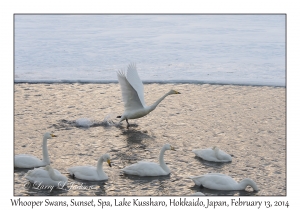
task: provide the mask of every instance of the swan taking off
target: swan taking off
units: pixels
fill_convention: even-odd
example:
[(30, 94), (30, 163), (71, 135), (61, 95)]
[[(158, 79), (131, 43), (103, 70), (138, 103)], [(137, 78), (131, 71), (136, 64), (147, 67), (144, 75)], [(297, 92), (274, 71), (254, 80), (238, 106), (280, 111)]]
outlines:
[(219, 162), (230, 162), (232, 161), (232, 157), (230, 155), (223, 151), (218, 148), (218, 147), (215, 146), (212, 148), (197, 150), (192, 150), (193, 153), (195, 153), (195, 155), (203, 159), (208, 161)]
[(158, 176), (167, 175), (171, 172), (167, 165), (165, 164), (163, 156), (164, 156), (164, 152), (167, 150), (174, 150), (176, 149), (169, 144), (165, 144), (162, 148), (159, 155), (159, 164), (151, 162), (141, 161), (132, 165), (128, 166), (121, 170), (126, 174), (142, 176)]
[(75, 177), (79, 179), (93, 181), (107, 180), (108, 178), (108, 177), (103, 170), (103, 162), (106, 161), (111, 168), (111, 165), (110, 158), (109, 154), (103, 154), (99, 159), (97, 164), (97, 168), (93, 166), (77, 166), (69, 168), (68, 171), (73, 178)]
[(67, 177), (61, 174), (58, 170), (54, 169), (49, 165), (45, 166), (47, 167), (36, 168), (32, 170), (30, 170), (25, 174), (25, 178), (29, 180), (31, 182), (37, 184), (35, 185), (39, 184), (47, 186), (51, 186), (59, 188), (61, 188), (66, 185), (68, 181)]
[(160, 98), (155, 103), (150, 106), (146, 106), (144, 99), (144, 89), (143, 84), (138, 75), (135, 64), (131, 63), (128, 67), (127, 72), (119, 71), (117, 75), (118, 75), (118, 80), (120, 84), (122, 92), (122, 96), (125, 108), (125, 110), (122, 116), (118, 116), (118, 118), (121, 118), (120, 121), (126, 120), (128, 129), (129, 127), (128, 119), (133, 119), (140, 118), (148, 114), (155, 109), (160, 102), (167, 96), (173, 94), (181, 94), (177, 91), (171, 90)]
[(14, 167), (19, 168), (31, 168), (49, 165), (50, 163), (47, 146), (47, 140), (53, 137), (57, 137), (53, 134), (49, 133), (45, 133), (43, 137), (43, 144), (42, 149), (43, 155), (43, 159), (41, 160), (34, 156), (26, 154), (20, 154), (15, 156), (14, 159)]
[(205, 187), (206, 188), (216, 190), (245, 190), (246, 186), (251, 186), (255, 192), (259, 190), (255, 182), (252, 180), (248, 178), (244, 179), (238, 183), (231, 177), (224, 174), (216, 173), (210, 173), (205, 175), (199, 176), (190, 177), (194, 182), (196, 185)]

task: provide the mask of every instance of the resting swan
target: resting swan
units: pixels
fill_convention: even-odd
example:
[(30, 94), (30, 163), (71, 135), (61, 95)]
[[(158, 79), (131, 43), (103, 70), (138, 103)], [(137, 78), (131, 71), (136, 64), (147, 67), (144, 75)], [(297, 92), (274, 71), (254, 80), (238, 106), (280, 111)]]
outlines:
[(191, 151), (197, 155), (195, 156), (197, 156), (203, 159), (208, 161), (221, 162), (228, 162), (232, 161), (232, 157), (228, 154), (218, 148), (218, 147), (215, 146), (212, 148), (197, 150), (193, 150)]
[(204, 196), (206, 195), (201, 192), (197, 192), (191, 195), (194, 196)]
[(176, 150), (169, 144), (165, 144), (162, 148), (159, 155), (159, 164), (151, 162), (141, 161), (132, 165), (128, 166), (121, 170), (126, 174), (142, 176), (158, 176), (167, 175), (171, 172), (167, 165), (165, 163), (163, 158), (165, 150)]
[(108, 178), (108, 177), (103, 170), (103, 162), (106, 161), (111, 168), (111, 165), (110, 158), (109, 154), (103, 154), (99, 159), (97, 164), (97, 168), (93, 166), (77, 166), (69, 168), (68, 171), (73, 178), (75, 177), (79, 179), (93, 181), (107, 180)]
[(206, 188), (216, 190), (245, 190), (246, 186), (251, 186), (255, 192), (259, 190), (255, 182), (252, 180), (248, 178), (244, 179), (238, 183), (231, 177), (224, 174), (216, 173), (210, 173), (205, 175), (199, 176), (197, 176), (189, 177), (193, 180), (196, 185), (205, 187)]
[(47, 133), (44, 134), (43, 139), (43, 144), (42, 149), (43, 155), (43, 159), (41, 160), (34, 156), (26, 154), (20, 154), (15, 156), (14, 159), (14, 167), (19, 168), (31, 168), (49, 165), (50, 163), (47, 146), (47, 140), (53, 137), (57, 137), (55, 135), (47, 132)]
[(58, 170), (54, 169), (49, 165), (45, 166), (47, 167), (35, 168), (33, 170), (29, 170), (25, 175), (26, 180), (27, 179), (31, 182), (38, 185), (52, 186), (54, 187), (61, 188), (66, 185), (68, 181), (67, 177), (61, 174)]
[(125, 110), (122, 116), (117, 117), (122, 119), (120, 119), (119, 123), (126, 119), (128, 129), (129, 127), (128, 119), (133, 119), (140, 118), (148, 114), (155, 109), (162, 100), (169, 95), (174, 94), (181, 94), (177, 91), (171, 90), (160, 98), (155, 103), (150, 106), (146, 106), (144, 99), (144, 89), (143, 84), (138, 75), (135, 64), (132, 63), (128, 66), (127, 73), (120, 71), (118, 73), (118, 80), (120, 84), (122, 92), (122, 97), (124, 102)]

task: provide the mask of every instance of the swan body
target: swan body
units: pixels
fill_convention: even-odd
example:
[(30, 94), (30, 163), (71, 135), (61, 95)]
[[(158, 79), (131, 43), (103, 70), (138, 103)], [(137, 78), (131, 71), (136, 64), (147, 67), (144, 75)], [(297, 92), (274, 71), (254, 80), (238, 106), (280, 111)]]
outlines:
[(197, 150), (193, 150), (191, 151), (197, 155), (195, 156), (197, 156), (203, 159), (208, 161), (219, 162), (230, 162), (232, 161), (232, 157), (230, 155), (223, 151), (218, 148), (218, 147), (215, 146), (212, 148)]
[(122, 116), (118, 116), (118, 118), (121, 118), (119, 122), (126, 120), (127, 124), (127, 129), (129, 126), (128, 119), (135, 119), (140, 118), (148, 114), (155, 109), (162, 100), (169, 95), (174, 94), (181, 94), (177, 91), (171, 90), (161, 97), (155, 103), (150, 106), (146, 106), (144, 99), (144, 89), (143, 84), (138, 75), (135, 64), (131, 63), (128, 67), (127, 72), (118, 71), (117, 77), (118, 75), (118, 80), (120, 84), (122, 92), (122, 97), (124, 102), (125, 110)]
[(29, 180), (29, 181), (33, 183), (47, 186), (51, 186), (59, 188), (64, 186), (66, 185), (68, 181), (67, 177), (61, 174), (58, 170), (54, 169), (49, 165), (45, 166), (47, 167), (34, 168), (33, 170), (29, 170), (25, 175), (25, 178)]
[(171, 171), (165, 163), (163, 158), (165, 150), (176, 150), (171, 145), (167, 144), (165, 144), (162, 148), (160, 152), (159, 159), (159, 164), (151, 162), (143, 161), (139, 161), (139, 162), (129, 166), (128, 166), (121, 170), (126, 174), (141, 176), (161, 176), (170, 174)]
[(50, 161), (48, 153), (47, 144), (47, 140), (53, 137), (57, 137), (53, 134), (49, 133), (45, 133), (43, 137), (43, 144), (42, 149), (43, 155), (43, 159), (41, 160), (34, 156), (26, 154), (20, 154), (15, 156), (14, 159), (14, 167), (19, 168), (31, 168), (45, 166), (50, 164)]
[(201, 192), (197, 192), (191, 195), (194, 196), (204, 196), (206, 195)]
[(205, 187), (206, 188), (216, 190), (245, 190), (246, 186), (250, 186), (254, 189), (253, 190), (257, 191), (259, 190), (255, 182), (252, 180), (248, 178), (244, 179), (238, 183), (231, 177), (224, 174), (216, 173), (211, 173), (204, 175), (200, 176), (196, 176), (190, 177), (194, 182), (196, 185)]
[(75, 177), (79, 179), (93, 181), (107, 180), (109, 178), (103, 170), (103, 162), (106, 161), (111, 168), (110, 158), (109, 154), (103, 154), (99, 159), (97, 165), (97, 167), (91, 166), (77, 166), (69, 168), (68, 171), (73, 178)]

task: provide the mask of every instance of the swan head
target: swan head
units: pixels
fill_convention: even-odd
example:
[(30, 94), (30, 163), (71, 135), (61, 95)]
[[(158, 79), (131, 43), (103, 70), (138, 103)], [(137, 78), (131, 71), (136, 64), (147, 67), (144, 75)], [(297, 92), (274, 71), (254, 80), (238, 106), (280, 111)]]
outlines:
[(51, 133), (48, 132), (44, 134), (44, 138), (49, 139), (53, 137), (57, 137), (57, 136)]
[(220, 149), (216, 146), (215, 146), (211, 149), (217, 151)]
[(245, 186), (249, 186), (248, 185), (252, 187), (254, 191), (259, 191), (259, 189), (256, 184), (252, 179), (246, 178), (244, 179), (239, 183), (245, 185)]
[(108, 154), (104, 154), (102, 157), (103, 161), (106, 161), (111, 168), (110, 155)]
[(175, 148), (169, 144), (168, 143), (164, 145), (163, 148), (167, 150), (174, 150), (175, 152)]
[(170, 89), (169, 94), (181, 94), (181, 93), (175, 90), (171, 90)]

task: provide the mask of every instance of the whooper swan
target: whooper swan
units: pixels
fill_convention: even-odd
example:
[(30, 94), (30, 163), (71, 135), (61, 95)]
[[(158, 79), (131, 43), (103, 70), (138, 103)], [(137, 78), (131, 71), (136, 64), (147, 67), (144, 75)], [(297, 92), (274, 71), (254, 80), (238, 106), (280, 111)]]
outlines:
[(47, 167), (35, 168), (33, 170), (29, 170), (25, 175), (25, 178), (36, 185), (40, 185), (51, 186), (59, 188), (63, 188), (67, 184), (68, 180), (66, 176), (62, 175), (58, 170), (54, 169), (49, 165), (45, 166)]
[(103, 162), (106, 161), (111, 168), (111, 165), (110, 158), (109, 154), (103, 154), (99, 159), (97, 163), (97, 167), (91, 166), (75, 166), (68, 169), (68, 171), (73, 178), (75, 177), (79, 179), (93, 181), (107, 180), (109, 178), (103, 170)]
[(194, 181), (196, 185), (205, 187), (206, 188), (216, 190), (245, 190), (246, 186), (251, 186), (255, 192), (259, 190), (255, 182), (252, 180), (248, 178), (244, 179), (238, 183), (231, 177), (224, 174), (216, 173), (210, 173), (205, 175), (189, 177)]
[(218, 148), (219, 147), (214, 146), (213, 148), (203, 149), (193, 150), (191, 151), (197, 155), (195, 156), (197, 156), (203, 159), (208, 161), (219, 162), (230, 162), (232, 161), (232, 157), (228, 154)]
[(171, 172), (167, 165), (165, 164), (163, 156), (164, 156), (164, 152), (167, 150), (176, 150), (169, 144), (165, 144), (162, 148), (159, 155), (159, 164), (151, 162), (143, 161), (139, 161), (139, 162), (132, 165), (128, 166), (121, 170), (126, 174), (142, 176), (158, 176), (167, 175)]
[(43, 155), (43, 159), (41, 160), (34, 156), (26, 154), (20, 154), (15, 156), (14, 159), (14, 167), (19, 168), (31, 168), (49, 165), (50, 163), (47, 146), (47, 140), (53, 137), (57, 137), (55, 135), (47, 132), (47, 133), (44, 134), (43, 139), (43, 144), (42, 149)]
[(117, 75), (118, 75), (118, 80), (120, 84), (122, 92), (122, 96), (125, 108), (125, 110), (122, 116), (118, 116), (118, 118), (121, 118), (119, 122), (126, 120), (128, 129), (129, 127), (128, 119), (133, 119), (140, 118), (148, 114), (155, 109), (160, 102), (167, 96), (173, 94), (181, 94), (177, 91), (171, 90), (163, 96), (150, 106), (146, 106), (144, 99), (144, 89), (143, 84), (138, 75), (135, 64), (131, 63), (128, 67), (127, 72), (119, 71)]

